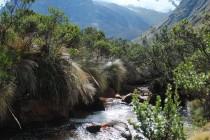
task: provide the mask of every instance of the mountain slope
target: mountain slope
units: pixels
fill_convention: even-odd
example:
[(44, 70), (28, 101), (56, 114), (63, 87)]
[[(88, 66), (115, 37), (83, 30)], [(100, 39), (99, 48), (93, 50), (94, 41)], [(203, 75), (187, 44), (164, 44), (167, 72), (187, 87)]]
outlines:
[(199, 24), (202, 20), (205, 14), (210, 13), (210, 0), (182, 0), (178, 7), (172, 12), (169, 16), (161, 25), (157, 26), (154, 28), (149, 30), (142, 35), (133, 41), (141, 44), (142, 40), (142, 37), (146, 36), (147, 38), (147, 39), (151, 40), (153, 38), (154, 34), (158, 33), (164, 26), (172, 27), (173, 25), (182, 20), (186, 19), (191, 22), (194, 26), (199, 25)]
[(197, 24), (202, 19), (202, 15), (204, 15), (206, 13), (210, 12), (210, 0), (182, 0), (180, 4), (177, 8), (168, 18), (163, 24), (163, 25), (167, 25), (170, 26), (184, 19), (190, 20), (189, 21), (193, 24)]
[(144, 19), (134, 12), (129, 10), (126, 8), (119, 6), (115, 4), (105, 3), (100, 2), (96, 2), (95, 4), (96, 14), (96, 21), (98, 24), (99, 29), (101, 29), (105, 31), (105, 33), (115, 37), (119, 37), (131, 39), (138, 35), (138, 34), (143, 32), (147, 30), (149, 27), (149, 25)]
[(142, 17), (151, 25), (157, 25), (157, 24), (162, 22), (169, 16), (170, 12), (168, 13), (154, 12), (154, 10), (147, 9), (139, 7), (132, 6), (128, 6), (128, 10), (129, 9), (137, 13)]
[[(151, 22), (148, 19), (141, 15), (125, 7), (120, 6), (115, 4), (95, 1), (89, 0), (38, 0), (32, 7), (35, 11), (40, 12), (46, 14), (47, 12), (48, 7), (53, 7), (61, 9), (70, 19), (73, 22), (77, 24), (82, 28), (89, 26), (93, 26), (102, 30), (109, 36), (107, 37), (119, 37), (127, 39), (131, 39), (135, 38), (140, 34), (145, 31), (151, 26)], [(158, 12), (152, 11), (157, 14), (163, 14)], [(162, 21), (157, 19), (157, 22)]]

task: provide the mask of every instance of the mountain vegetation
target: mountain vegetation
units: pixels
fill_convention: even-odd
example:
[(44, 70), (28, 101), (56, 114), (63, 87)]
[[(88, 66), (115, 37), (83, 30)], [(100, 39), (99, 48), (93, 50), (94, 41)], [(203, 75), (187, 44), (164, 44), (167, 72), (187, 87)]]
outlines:
[[(210, 14), (204, 10), (197, 27), (191, 20), (184, 19), (170, 27), (165, 26), (155, 35), (153, 40), (144, 39), (141, 45), (126, 40), (109, 38), (101, 31), (93, 27), (81, 28), (73, 23), (60, 10), (53, 8), (49, 8), (46, 15), (31, 10), (35, 0), (12, 0), (5, 5), (0, 16), (0, 128), (14, 128), (25, 129), (29, 126), (34, 127), (34, 123), (39, 123), (43, 124), (58, 120), (68, 120), (74, 113), (77, 108), (90, 108), (91, 105), (98, 107), (100, 101), (107, 97), (115, 98), (115, 94), (125, 95), (130, 92), (133, 97), (132, 105), (137, 117), (137, 122), (131, 122), (136, 130), (144, 135), (144, 137), (150, 140), (181, 140), (189, 137), (186, 132), (181, 113), (181, 109), (191, 103), (191, 120), (195, 126), (201, 127), (210, 121), (209, 101), (210, 97), (210, 65)], [(150, 98), (145, 102), (140, 99), (142, 93), (136, 89), (140, 85), (147, 85), (151, 92)], [(81, 1), (80, 6), (87, 2)], [(182, 0), (181, 5), (188, 0)]]

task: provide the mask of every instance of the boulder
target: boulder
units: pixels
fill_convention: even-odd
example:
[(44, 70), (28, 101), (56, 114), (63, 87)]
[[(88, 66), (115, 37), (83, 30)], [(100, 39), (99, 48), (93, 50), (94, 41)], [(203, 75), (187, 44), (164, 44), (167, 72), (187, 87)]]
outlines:
[(117, 121), (113, 121), (108, 123), (98, 125), (94, 124), (86, 127), (86, 130), (91, 133), (95, 133), (94, 134), (98, 133), (102, 132), (100, 133), (107, 132), (107, 131), (111, 134), (120, 135), (118, 136), (127, 139), (125, 140), (130, 140), (132, 139), (132, 135), (129, 129), (127, 124), (122, 122)]
[(149, 88), (150, 87), (144, 86), (146, 87), (139, 87), (138, 89), (140, 92), (142, 96), (151, 96), (152, 94), (152, 93)]
[(117, 99), (122, 99), (123, 98), (120, 94), (116, 94), (115, 97)]
[(86, 129), (88, 132), (92, 133), (96, 134), (95, 133), (99, 132), (102, 127), (102, 125), (90, 125), (92, 126), (87, 126)]
[[(152, 92), (150, 91), (149, 87), (145, 86), (143, 87), (141, 87), (137, 88), (140, 94), (139, 95), (139, 101), (142, 102), (147, 101), (145, 100), (150, 100), (151, 96), (152, 96)], [(122, 97), (122, 101), (129, 104), (133, 101), (132, 100), (133, 93), (130, 93)]]
[[(132, 100), (133, 93), (129, 93), (129, 94), (123, 97), (122, 100), (124, 102), (128, 104), (129, 104), (133, 101)], [(138, 96), (139, 102), (142, 102), (150, 100), (150, 96), (144, 96), (140, 95)]]
[(131, 93), (128, 94), (122, 98), (122, 101), (129, 104), (132, 102), (132, 98), (133, 94)]
[(113, 126), (113, 128), (114, 128), (120, 132), (122, 137), (128, 139), (126, 140), (131, 140), (132, 138), (132, 136), (127, 124), (125, 123), (119, 122), (115, 122)]

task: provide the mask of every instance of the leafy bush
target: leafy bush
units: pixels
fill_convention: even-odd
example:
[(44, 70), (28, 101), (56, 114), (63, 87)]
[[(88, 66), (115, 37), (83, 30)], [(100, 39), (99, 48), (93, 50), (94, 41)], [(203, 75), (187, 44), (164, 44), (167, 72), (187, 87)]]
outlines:
[(13, 62), (13, 60), (10, 53), (6, 50), (4, 48), (0, 48), (0, 87), (1, 89), (3, 85), (4, 86), (11, 80), (12, 76), (10, 72)]
[(175, 70), (174, 72), (176, 84), (179, 86), (183, 86), (184, 89), (189, 90), (199, 91), (200, 90), (206, 85), (206, 81), (208, 80), (209, 75), (202, 72), (200, 73), (196, 72), (194, 65), (193, 66), (192, 62), (188, 62), (186, 63), (180, 64)]
[(179, 99), (177, 95), (173, 93), (170, 85), (169, 85), (167, 90), (166, 95), (167, 96), (164, 102), (164, 107), (161, 106), (161, 100), (159, 96), (157, 98), (155, 106), (153, 106), (147, 101), (140, 103), (138, 98), (139, 94), (140, 93), (136, 90), (134, 91), (133, 104), (133, 108), (137, 116), (137, 118), (139, 122), (138, 124), (134, 124), (134, 127), (146, 137), (147, 139), (152, 140), (184, 140), (185, 136), (183, 130), (183, 125), (181, 117), (179, 113)]

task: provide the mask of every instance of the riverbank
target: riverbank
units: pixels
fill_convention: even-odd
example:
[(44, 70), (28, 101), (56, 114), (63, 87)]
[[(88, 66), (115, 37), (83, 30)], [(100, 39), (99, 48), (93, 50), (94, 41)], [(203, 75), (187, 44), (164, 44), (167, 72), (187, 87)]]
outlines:
[[(126, 140), (137, 135), (135, 131), (132, 127), (133, 126), (129, 125), (128, 120), (132, 120), (135, 121), (136, 117), (132, 110), (132, 107), (118, 99), (107, 98), (106, 101), (105, 106), (105, 110), (103, 111), (90, 112), (88, 113), (90, 114), (85, 117), (81, 118), (71, 118), (64, 124), (52, 127), (47, 126), (44, 128), (25, 130), (21, 132), (16, 133), (5, 136), (3, 140), (21, 140), (25, 139), (30, 140), (64, 140), (69, 139), (76, 140), (74, 139), (81, 140), (92, 140), (111, 139), (115, 140), (119, 139)], [(87, 127), (94, 126), (96, 125), (102, 125), (105, 127), (101, 127), (98, 132), (92, 133), (87, 130)]]

